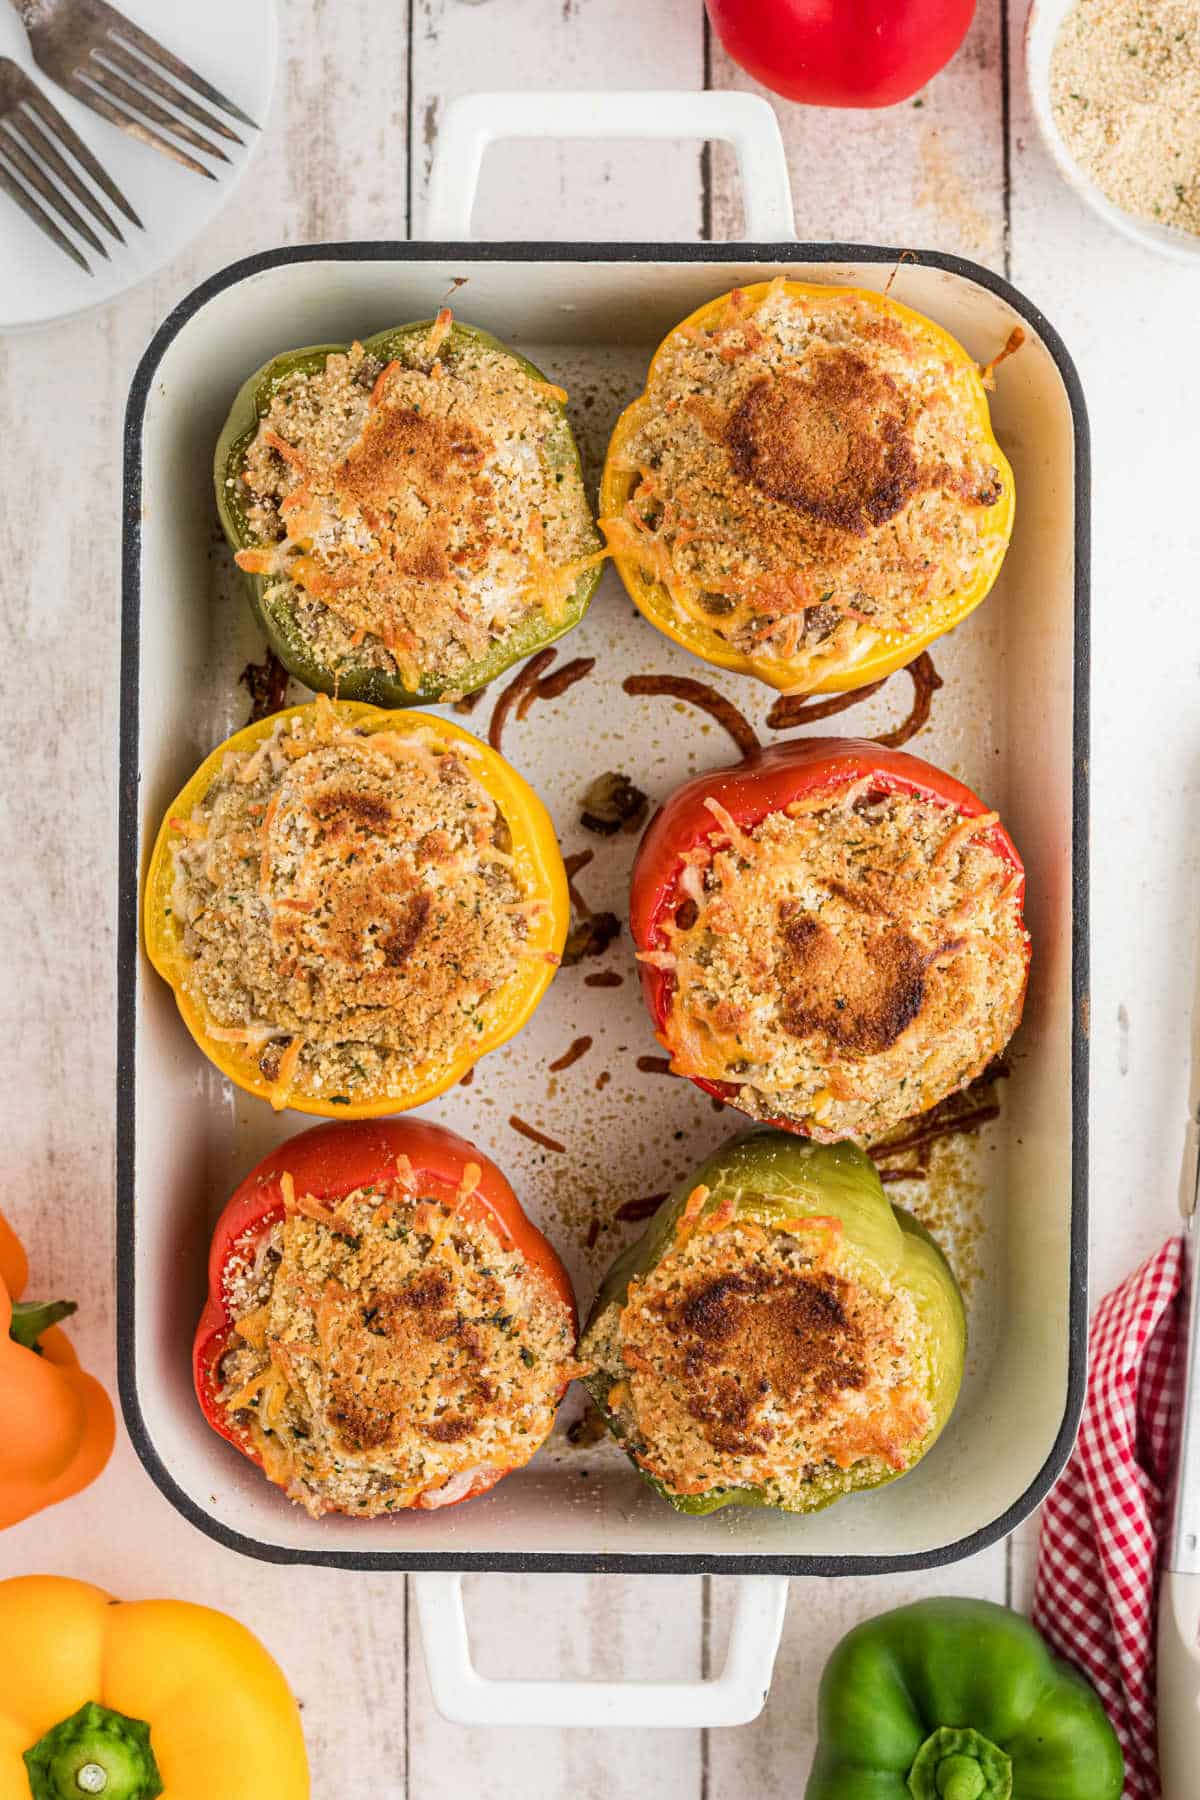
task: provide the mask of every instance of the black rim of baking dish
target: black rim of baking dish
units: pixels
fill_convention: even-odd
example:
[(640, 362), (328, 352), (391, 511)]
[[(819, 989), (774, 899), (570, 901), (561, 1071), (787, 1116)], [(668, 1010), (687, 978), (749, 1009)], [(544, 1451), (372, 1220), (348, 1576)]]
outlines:
[[(1063, 341), (1038, 308), (1003, 277), (967, 259), (944, 253), (836, 243), (622, 244), (371, 241), (282, 247), (251, 255), (215, 273), (189, 293), (163, 322), (137, 365), (127, 404), (124, 437), (119, 806), (119, 870), (117, 1056), (117, 1322), (119, 1390), (125, 1424), (141, 1462), (160, 1491), (191, 1524), (228, 1548), (263, 1561), (379, 1571), (589, 1572), (830, 1576), (894, 1573), (949, 1565), (988, 1548), (1011, 1533), (1043, 1499), (1065, 1464), (1074, 1441), (1085, 1396), (1087, 1343), (1089, 894), (1090, 456), (1087, 412), (1079, 377)], [(230, 1529), (193, 1500), (174, 1480), (151, 1439), (140, 1405), (135, 1334), (135, 1015), (140, 939), (140, 872), (138, 839), (142, 458), (143, 423), (148, 397), (163, 354), (184, 326), (217, 294), (264, 271), (304, 262), (638, 262), (729, 264), (895, 263), (903, 259), (945, 271), (993, 292), (1032, 327), (1057, 365), (1072, 413), (1075, 477), (1074, 662), (1072, 848), (1072, 1147), (1067, 1396), (1059, 1432), (1043, 1466), (1019, 1499), (985, 1527), (936, 1549), (895, 1556), (767, 1555), (722, 1551), (676, 1554), (485, 1552), (450, 1550), (315, 1550), (264, 1542)]]

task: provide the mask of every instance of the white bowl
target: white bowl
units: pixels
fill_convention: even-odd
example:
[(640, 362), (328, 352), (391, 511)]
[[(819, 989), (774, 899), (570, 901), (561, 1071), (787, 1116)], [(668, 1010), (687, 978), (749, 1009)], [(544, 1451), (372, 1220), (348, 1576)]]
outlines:
[(1053, 50), (1060, 26), (1073, 0), (1034, 0), (1028, 16), (1025, 35), (1025, 65), (1032, 110), (1042, 137), (1064, 180), (1103, 222), (1127, 238), (1178, 261), (1200, 265), (1200, 238), (1131, 214), (1114, 205), (1078, 165), (1056, 124), (1051, 103), (1050, 70)]

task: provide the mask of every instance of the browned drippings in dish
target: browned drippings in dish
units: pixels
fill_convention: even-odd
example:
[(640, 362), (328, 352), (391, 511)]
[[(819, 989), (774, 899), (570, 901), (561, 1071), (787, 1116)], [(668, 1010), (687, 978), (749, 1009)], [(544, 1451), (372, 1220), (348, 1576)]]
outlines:
[(518, 720), (524, 719), (535, 700), (548, 700), (560, 697), (574, 685), (588, 676), (595, 666), (596, 659), (592, 657), (575, 658), (551, 674), (542, 676), (524, 690), (516, 707), (516, 716)]
[(475, 709), (489, 690), (486, 685), (462, 696), (453, 702), (453, 711), (460, 715), (470, 715)]
[(564, 1053), (547, 1065), (550, 1071), (556, 1073), (564, 1071), (580, 1060), (591, 1049), (594, 1039), (587, 1034), (576, 1038)]
[(595, 852), (590, 848), (570, 854), (564, 858), (564, 865), (571, 902), (576, 911), (586, 917), (592, 911), (575, 885), (575, 877), (594, 860)]
[(584, 984), (590, 987), (601, 988), (610, 988), (623, 985), (624, 977), (614, 969), (590, 973), (584, 977)]
[(693, 678), (667, 675), (630, 675), (622, 683), (624, 691), (632, 696), (641, 695), (668, 697), (694, 705), (709, 714), (731, 737), (744, 757), (751, 756), (761, 748), (761, 743), (753, 726), (733, 703), (708, 684)]
[(563, 860), (572, 907), (576, 917), (564, 946), (561, 961), (563, 967), (574, 966), (586, 958), (601, 955), (621, 931), (620, 921), (614, 913), (593, 911), (575, 884), (575, 876), (594, 860), (594, 851), (589, 848), (572, 854)]
[[(1010, 1075), (1010, 1067), (1003, 1058), (996, 1058), (985, 1071), (965, 1088), (946, 1097), (926, 1113), (904, 1123), (867, 1148), (885, 1184), (908, 1180), (924, 1180), (928, 1175), (931, 1148), (940, 1140), (964, 1135), (976, 1131), (999, 1115), (1001, 1107), (994, 1093), (994, 1084)], [(914, 1159), (900, 1166), (892, 1166), (896, 1158)]]
[(912, 679), (914, 691), (910, 713), (900, 726), (891, 731), (878, 735), (872, 740), (887, 748), (899, 748), (913, 738), (923, 727), (930, 717), (933, 694), (945, 684), (935, 668), (929, 653), (925, 650), (904, 670)]
[(558, 1140), (542, 1132), (522, 1119), (514, 1113), (510, 1115), (508, 1122), (511, 1128), (531, 1141), (548, 1150), (558, 1153), (564, 1153), (567, 1147)]
[(668, 1058), (651, 1055), (639, 1055), (636, 1060), (636, 1068), (643, 1073), (660, 1074), (671, 1074), (671, 1064)]
[(589, 913), (575, 924), (567, 938), (561, 957), (561, 966), (566, 967), (574, 966), (586, 958), (600, 956), (621, 932), (621, 923), (614, 912)]
[(252, 709), (246, 725), (257, 723), (284, 708), (289, 677), (288, 672), (271, 647), (267, 646), (262, 663), (247, 663), (238, 678), (239, 684), (244, 685), (250, 696)]
[(488, 741), (492, 748), (499, 751), (505, 724), (514, 707), (518, 706), (526, 691), (533, 688), (544, 671), (556, 660), (557, 651), (551, 647), (539, 652), (528, 661), (514, 678), (501, 692), (496, 702), (488, 728)]
[(642, 1222), (652, 1217), (669, 1196), (665, 1191), (651, 1194), (625, 1202), (615, 1210), (614, 1218), (623, 1222)]
[[(799, 696), (784, 696), (774, 703), (767, 717), (767, 726), (773, 730), (787, 730), (828, 718), (848, 709), (883, 688), (894, 676), (888, 676), (854, 691), (814, 700)], [(923, 651), (914, 661), (893, 674), (907, 673), (912, 680), (914, 692), (909, 714), (895, 729), (876, 735), (870, 740), (890, 749), (899, 748), (911, 740), (928, 722), (931, 712), (933, 694), (944, 685), (928, 651)]]
[(769, 710), (766, 722), (769, 729), (784, 730), (826, 719), (849, 709), (884, 687), (891, 676), (885, 676), (876, 681), (849, 692), (838, 693), (824, 698), (812, 699), (799, 695), (782, 695)]

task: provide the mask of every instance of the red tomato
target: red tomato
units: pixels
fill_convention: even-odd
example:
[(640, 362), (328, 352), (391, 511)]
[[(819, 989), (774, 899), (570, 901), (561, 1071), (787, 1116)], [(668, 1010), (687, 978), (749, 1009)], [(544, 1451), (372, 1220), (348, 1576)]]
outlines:
[[(409, 1161), (423, 1197), (450, 1202), (458, 1193), (468, 1163), (481, 1169), (479, 1185), (457, 1208), (462, 1216), (486, 1222), (504, 1248), (517, 1250), (547, 1281), (570, 1314), (576, 1332), (579, 1318), (569, 1275), (551, 1244), (527, 1217), (502, 1171), (470, 1143), (442, 1127), (414, 1119), (329, 1122), (299, 1134), (267, 1155), (239, 1185), (217, 1221), (210, 1248), (208, 1297), (193, 1342), (193, 1375), (196, 1394), (208, 1424), (252, 1460), (262, 1463), (249, 1438), (239, 1431), (218, 1398), (218, 1368), (232, 1337), (232, 1322), (224, 1297), (224, 1274), (231, 1260), (252, 1257), (258, 1242), (283, 1216), (282, 1174), (291, 1173), (297, 1193), (331, 1205), (360, 1188), (389, 1183), (401, 1157)], [(485, 1492), (509, 1470), (493, 1473), (449, 1505)]]
[[(902, 751), (892, 751), (866, 740), (814, 737), (776, 744), (738, 764), (699, 775), (676, 790), (651, 819), (639, 847), (632, 872), (630, 928), (637, 951), (661, 950), (667, 941), (659, 923), (688, 898), (679, 886), (683, 855), (720, 831), (704, 801), (714, 797), (740, 827), (748, 831), (790, 802), (820, 789), (833, 790), (872, 775), (874, 792), (909, 792), (955, 809), (964, 817), (974, 817), (990, 810), (970, 789), (942, 770)], [(644, 998), (661, 1041), (670, 1050), (665, 1035), (674, 983), (670, 972), (642, 963), (640, 969)], [(1024, 865), (1008, 833), (997, 823), (982, 839), (1022, 877)], [(697, 1086), (717, 1099), (736, 1104), (737, 1085), (690, 1075)], [(769, 1120), (779, 1128), (803, 1135), (794, 1120)], [(1024, 900), (1023, 879), (1017, 901)]]
[(962, 43), (975, 11), (975, 0), (705, 0), (711, 21), (728, 55), (765, 86), (788, 99), (821, 106), (884, 107), (909, 98), (948, 62)]

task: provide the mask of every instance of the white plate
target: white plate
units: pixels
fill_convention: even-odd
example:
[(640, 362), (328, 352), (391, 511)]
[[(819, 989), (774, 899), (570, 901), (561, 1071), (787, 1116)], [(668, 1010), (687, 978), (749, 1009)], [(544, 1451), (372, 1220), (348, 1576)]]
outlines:
[[(220, 174), (213, 181), (179, 166), (164, 154), (139, 143), (63, 91), (35, 66), (21, 24), (5, 5), (0, 8), (0, 54), (12, 55), (81, 137), (144, 222), (141, 232), (115, 213), (126, 241), (120, 245), (100, 231), (110, 253), (106, 259), (81, 242), (92, 273), (79, 269), (8, 197), (0, 194), (0, 330), (15, 330), (64, 319), (110, 301), (172, 260), (224, 206), (247, 168), (262, 133), (232, 122), (245, 145), (226, 145), (229, 164), (214, 163)], [(166, 0), (122, 0), (122, 11), (266, 128), (277, 64), (277, 18), (275, 0), (204, 0), (204, 5), (183, 7)]]

